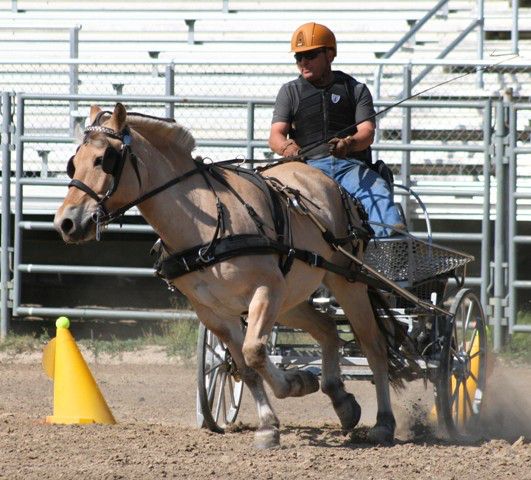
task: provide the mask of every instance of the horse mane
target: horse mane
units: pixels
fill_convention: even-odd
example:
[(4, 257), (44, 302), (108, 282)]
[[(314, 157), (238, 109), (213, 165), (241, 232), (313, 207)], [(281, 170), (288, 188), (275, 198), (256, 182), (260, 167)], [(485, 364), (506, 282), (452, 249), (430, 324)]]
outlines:
[(194, 138), (187, 128), (179, 124), (173, 119), (161, 118), (133, 112), (128, 112), (126, 121), (129, 126), (149, 141), (153, 146), (162, 151), (168, 148), (169, 145), (173, 146), (190, 155), (196, 144)]

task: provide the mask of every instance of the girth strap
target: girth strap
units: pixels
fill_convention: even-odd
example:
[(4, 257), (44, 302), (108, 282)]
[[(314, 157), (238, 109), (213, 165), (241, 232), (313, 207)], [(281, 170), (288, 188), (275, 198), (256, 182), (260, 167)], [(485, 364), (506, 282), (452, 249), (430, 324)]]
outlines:
[[(167, 280), (171, 280), (186, 274), (238, 256), (260, 255), (273, 254), (286, 255), (291, 258), (300, 260), (310, 265), (336, 273), (343, 276), (351, 282), (360, 281), (378, 288), (382, 287), (382, 283), (370, 277), (358, 269), (354, 270), (331, 263), (315, 252), (294, 248), (258, 234), (242, 234), (223, 238), (218, 240), (213, 247), (206, 244), (177, 253), (165, 258), (160, 258), (155, 265), (156, 273)], [(207, 247), (210, 254), (205, 255)]]

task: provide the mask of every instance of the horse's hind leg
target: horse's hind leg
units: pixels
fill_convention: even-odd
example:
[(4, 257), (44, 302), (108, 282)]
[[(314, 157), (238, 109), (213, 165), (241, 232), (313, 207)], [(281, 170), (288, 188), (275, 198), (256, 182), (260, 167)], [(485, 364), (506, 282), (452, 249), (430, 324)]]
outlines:
[(330, 397), (335, 411), (339, 418), (342, 428), (346, 430), (353, 429), (359, 421), (361, 414), (361, 408), (352, 394), (346, 392), (341, 376), (340, 367), (339, 349), (340, 341), (335, 320), (326, 314), (316, 311), (309, 303), (305, 302), (281, 316), (279, 323), (295, 328), (299, 328), (310, 334), (321, 345), (322, 353), (321, 390)]
[(367, 286), (359, 282), (355, 283), (350, 283), (343, 278), (329, 273), (326, 277), (326, 283), (342, 307), (365, 354), (372, 372), (376, 391), (378, 408), (376, 425), (369, 432), (369, 439), (375, 443), (384, 444), (392, 443), (394, 439), (395, 421), (391, 405), (389, 386), (387, 347), (385, 339), (377, 324), (367, 292)]
[(259, 422), (258, 429), (255, 435), (255, 445), (260, 448), (268, 448), (279, 444), (279, 421), (271, 405), (263, 384), (263, 380), (259, 374), (253, 369), (246, 365), (242, 352), (242, 347), (244, 339), (244, 334), (241, 328), (239, 317), (226, 321), (222, 320), (209, 309), (195, 304), (194, 307), (199, 317), (206, 327), (226, 344), (238, 368), (238, 371), (246, 385), (249, 389), (255, 401)]

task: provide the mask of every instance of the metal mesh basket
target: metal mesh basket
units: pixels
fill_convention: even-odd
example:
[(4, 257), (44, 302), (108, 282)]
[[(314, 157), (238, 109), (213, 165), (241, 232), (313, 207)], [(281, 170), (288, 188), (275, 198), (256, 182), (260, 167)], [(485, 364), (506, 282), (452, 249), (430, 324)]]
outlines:
[(374, 240), (370, 242), (365, 253), (364, 262), (392, 281), (399, 283), (406, 283), (409, 287), (429, 279), (444, 275), (472, 261), (475, 257), (441, 246), (427, 243), (412, 236), (405, 236)]

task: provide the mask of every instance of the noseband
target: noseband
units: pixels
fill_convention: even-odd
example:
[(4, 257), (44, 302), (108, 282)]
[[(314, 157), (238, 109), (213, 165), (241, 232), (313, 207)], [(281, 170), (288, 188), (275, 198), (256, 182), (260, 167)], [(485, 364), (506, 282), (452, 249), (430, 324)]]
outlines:
[(67, 165), (67, 173), (71, 180), (67, 187), (74, 187), (79, 189), (86, 193), (97, 202), (97, 207), (96, 212), (91, 216), (96, 225), (96, 239), (100, 241), (102, 226), (107, 224), (113, 217), (106, 208), (105, 203), (117, 190), (126, 161), (129, 157), (140, 185), (141, 181), (138, 165), (138, 158), (131, 152), (132, 135), (127, 125), (120, 133), (110, 128), (98, 125), (103, 115), (110, 112), (101, 111), (97, 116), (93, 124), (87, 127), (84, 132), (84, 144), (90, 132), (97, 132), (114, 139), (120, 140), (122, 144), (119, 151), (111, 146), (107, 147), (102, 157), (98, 159), (103, 171), (113, 177), (109, 188), (103, 196), (97, 193), (90, 187), (80, 180), (73, 178), (75, 172), (75, 168), (73, 162), (75, 155), (70, 158)]

